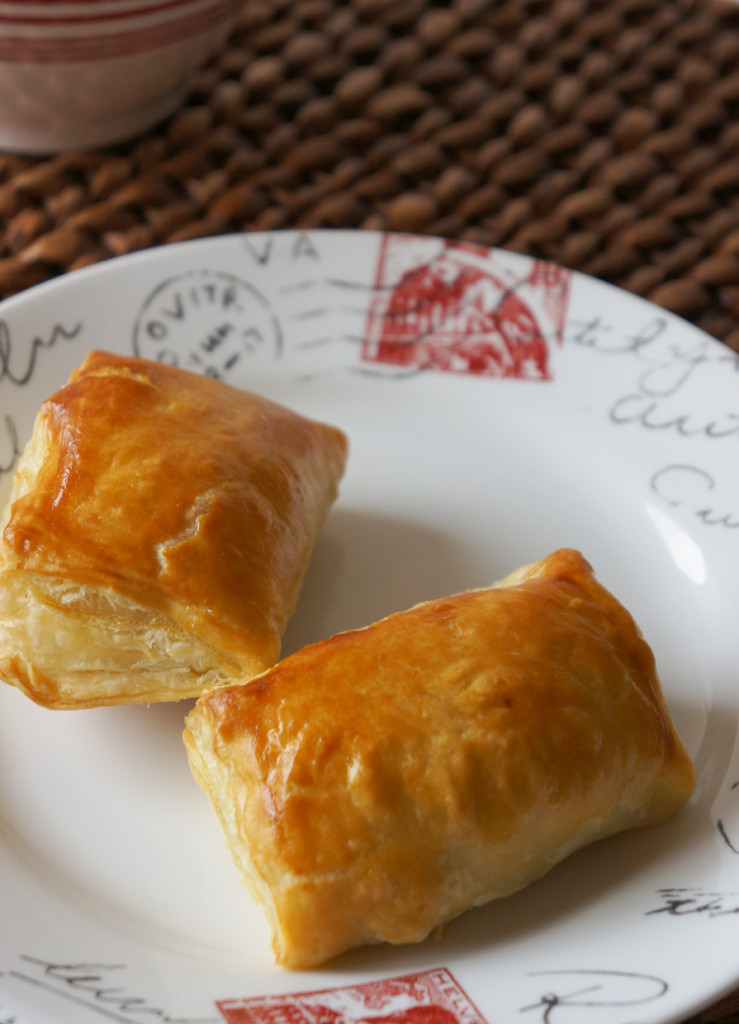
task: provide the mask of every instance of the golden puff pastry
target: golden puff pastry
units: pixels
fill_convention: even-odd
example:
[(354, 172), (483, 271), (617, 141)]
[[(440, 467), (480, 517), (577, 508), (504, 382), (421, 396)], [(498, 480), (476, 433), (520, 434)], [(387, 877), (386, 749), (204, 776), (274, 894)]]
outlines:
[(591, 567), (578, 552), (566, 549), (519, 570), (491, 588), (435, 600), (301, 650), (246, 685), (232, 685), (202, 697), (187, 716), (184, 737), (194, 775), (211, 800), (242, 878), (269, 918), (277, 962), (296, 969), (314, 966), (349, 948), (371, 942), (414, 943), (466, 909), (520, 890), (575, 850), (618, 831), (665, 821), (688, 799), (694, 787), (693, 767), (671, 724), (649, 648), (629, 613), (594, 577)]
[(335, 497), (345, 464), (348, 443), (342, 431), (307, 419), (279, 405), (216, 380), (143, 359), (92, 352), (65, 385), (41, 406), (30, 440), (18, 464), (8, 505), (0, 519), (0, 676), (46, 707), (67, 708), (188, 698), (235, 678), (257, 674), (278, 660), (283, 631), (292, 612), (317, 534)]

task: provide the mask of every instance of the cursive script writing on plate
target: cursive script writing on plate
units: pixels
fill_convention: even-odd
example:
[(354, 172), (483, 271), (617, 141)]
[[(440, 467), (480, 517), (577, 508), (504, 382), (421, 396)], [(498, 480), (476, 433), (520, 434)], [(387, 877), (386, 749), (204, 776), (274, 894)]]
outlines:
[(171, 1016), (165, 1009), (126, 985), (127, 966), (123, 964), (92, 962), (55, 962), (28, 955), (20, 955), (21, 966), (6, 971), (5, 977), (26, 986), (42, 990), (64, 1002), (83, 1007), (95, 1015), (124, 1024), (140, 1024), (145, 1021), (151, 1024), (217, 1024), (219, 1017), (202, 1018)]
[(21, 453), (21, 447), (15, 422), (11, 416), (6, 414), (0, 426), (0, 475), (10, 472), (14, 468)]
[[(597, 1010), (605, 1012), (598, 1015), (598, 1020), (606, 1020), (605, 1011), (613, 1011), (607, 1018), (609, 1024), (634, 1024), (632, 1009), (656, 1001), (668, 991), (668, 983), (656, 976), (640, 973), (609, 970), (564, 970), (532, 972), (528, 977), (547, 980), (547, 990), (540, 994), (537, 1001), (521, 1008), (521, 1012), (538, 1012), (542, 1024), (572, 1020), (583, 1021), (582, 1011)], [(628, 1015), (623, 1016), (624, 1009)]]
[(739, 356), (711, 339), (691, 332), (685, 337), (667, 316), (653, 315), (634, 330), (622, 330), (598, 316), (588, 321), (569, 321), (566, 341), (633, 368), (631, 383), (612, 399), (606, 415), (616, 427), (677, 439), (686, 456), (655, 467), (648, 484), (654, 494), (664, 503), (700, 521), (703, 525), (732, 530), (739, 525), (739, 499), (732, 472), (719, 473), (711, 466), (709, 452), (715, 452), (718, 446), (735, 446), (739, 438), (739, 394), (737, 390)]
[[(29, 345), (13, 343), (9, 326), (5, 320), (0, 320), (0, 383), (6, 380), (15, 387), (24, 387), (31, 381), (34, 375), (41, 350), (53, 348), (59, 341), (72, 341), (76, 339), (84, 326), (79, 322), (71, 328), (57, 323), (47, 336), (35, 336)], [(0, 421), (0, 476), (10, 472), (14, 469), (21, 452), (16, 422), (11, 415), (5, 414)]]
[(707, 891), (696, 887), (676, 888), (657, 889), (657, 895), (662, 904), (645, 912), (648, 916), (662, 913), (677, 917), (692, 915), (701, 915), (711, 918), (739, 915), (739, 892), (719, 892)]
[(0, 319), (0, 382), (7, 379), (17, 386), (23, 386), (29, 383), (35, 371), (40, 350), (53, 348), (59, 340), (72, 341), (76, 339), (82, 329), (82, 323), (78, 323), (70, 329), (58, 323), (53, 327), (48, 337), (34, 337), (30, 345), (13, 345), (9, 326), (6, 321)]

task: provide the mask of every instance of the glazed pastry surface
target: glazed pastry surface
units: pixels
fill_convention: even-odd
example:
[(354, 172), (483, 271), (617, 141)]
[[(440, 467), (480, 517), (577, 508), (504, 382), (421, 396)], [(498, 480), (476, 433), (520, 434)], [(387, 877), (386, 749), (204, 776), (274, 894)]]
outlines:
[(294, 607), (317, 534), (336, 495), (348, 449), (342, 431), (307, 419), (275, 403), (204, 376), (146, 360), (93, 352), (38, 412), (32, 437), (16, 469), (10, 500), (0, 520), (0, 676), (46, 707), (69, 708), (190, 698), (234, 678), (257, 674), (278, 660), (282, 634)]
[(590, 566), (578, 552), (566, 549), (519, 570), (492, 587), (432, 601), (300, 650), (246, 685), (231, 685), (202, 697), (187, 716), (184, 737), (194, 775), (209, 797), (243, 880), (269, 918), (276, 961), (295, 968), (312, 967), (352, 947), (371, 942), (414, 943), (466, 909), (518, 891), (577, 849), (620, 830), (664, 822), (686, 802), (694, 787), (693, 767), (670, 721), (651, 651), (628, 611), (596, 581)]

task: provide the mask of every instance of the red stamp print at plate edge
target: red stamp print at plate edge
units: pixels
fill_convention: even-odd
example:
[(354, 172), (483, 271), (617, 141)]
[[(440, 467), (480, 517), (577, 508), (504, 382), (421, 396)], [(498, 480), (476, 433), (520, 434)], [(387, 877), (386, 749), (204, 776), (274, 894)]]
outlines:
[(216, 1005), (228, 1024), (486, 1024), (485, 1020), (447, 968), (437, 968), (425, 971), (377, 981), (317, 991), (219, 1001)]
[(569, 270), (532, 258), (524, 274), (509, 268), (500, 252), (472, 244), (387, 234), (382, 239), (375, 285), (362, 352), (363, 360), (411, 369), (429, 369), (502, 377), (547, 380), (552, 377), (551, 349), (561, 344), (572, 275)]

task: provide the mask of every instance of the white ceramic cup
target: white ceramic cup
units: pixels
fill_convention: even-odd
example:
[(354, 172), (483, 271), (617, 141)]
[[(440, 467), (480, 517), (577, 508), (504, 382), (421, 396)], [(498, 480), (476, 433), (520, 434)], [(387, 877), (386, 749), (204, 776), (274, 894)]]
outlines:
[(173, 112), (185, 98), (193, 73), (226, 39), (238, 17), (243, 0), (7, 0), (0, 0), (0, 150), (40, 154), (112, 144), (136, 136)]

